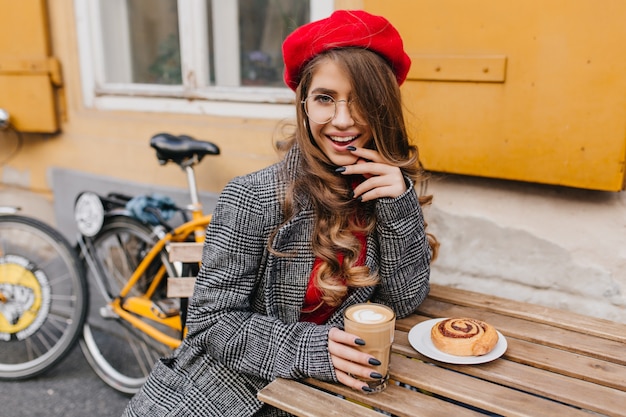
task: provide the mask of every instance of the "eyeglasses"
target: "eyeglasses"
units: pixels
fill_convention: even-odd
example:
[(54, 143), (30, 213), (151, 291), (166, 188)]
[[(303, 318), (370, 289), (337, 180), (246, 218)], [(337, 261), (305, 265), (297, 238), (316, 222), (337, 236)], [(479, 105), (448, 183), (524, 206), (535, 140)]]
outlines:
[(365, 124), (357, 118), (359, 112), (355, 112), (351, 106), (355, 100), (335, 100), (332, 96), (324, 94), (315, 94), (309, 96), (300, 103), (304, 104), (304, 109), (309, 119), (318, 124), (325, 124), (331, 121), (335, 117), (337, 110), (337, 104), (343, 102), (348, 106), (352, 119), (358, 124)]

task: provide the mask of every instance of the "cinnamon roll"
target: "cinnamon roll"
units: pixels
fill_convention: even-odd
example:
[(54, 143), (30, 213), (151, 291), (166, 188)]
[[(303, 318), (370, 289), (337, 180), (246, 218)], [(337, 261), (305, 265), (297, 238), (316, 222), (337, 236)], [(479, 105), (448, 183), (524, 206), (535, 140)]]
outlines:
[(436, 323), (431, 330), (431, 339), (435, 347), (441, 351), (452, 355), (461, 356), (479, 356), (489, 353), (495, 346), (498, 340), (498, 334), (493, 326), (485, 322), (479, 320), (468, 318), (449, 318)]

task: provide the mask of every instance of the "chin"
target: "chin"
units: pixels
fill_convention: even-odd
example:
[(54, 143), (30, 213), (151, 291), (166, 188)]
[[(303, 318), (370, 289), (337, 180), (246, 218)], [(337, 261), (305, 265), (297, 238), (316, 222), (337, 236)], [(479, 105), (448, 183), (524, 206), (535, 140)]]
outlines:
[(339, 166), (346, 166), (355, 164), (358, 159), (358, 158), (354, 156), (336, 155), (331, 155), (329, 158), (334, 165)]

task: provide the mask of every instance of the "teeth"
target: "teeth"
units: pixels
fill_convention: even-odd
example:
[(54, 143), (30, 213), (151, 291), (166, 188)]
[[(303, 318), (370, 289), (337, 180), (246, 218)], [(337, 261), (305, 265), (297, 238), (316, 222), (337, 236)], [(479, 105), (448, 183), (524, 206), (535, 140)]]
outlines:
[(334, 142), (345, 143), (353, 141), (357, 136), (344, 137), (330, 136), (330, 139), (334, 141)]

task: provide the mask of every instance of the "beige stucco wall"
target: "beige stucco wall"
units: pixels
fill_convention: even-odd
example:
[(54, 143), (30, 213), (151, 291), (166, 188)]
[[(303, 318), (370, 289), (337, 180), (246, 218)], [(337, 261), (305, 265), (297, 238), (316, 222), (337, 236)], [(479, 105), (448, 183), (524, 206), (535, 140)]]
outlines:
[(592, 191), (481, 178), (434, 175), (428, 190), (434, 195), (434, 204), (426, 210), (431, 229), (441, 241), (441, 256), (433, 265), (432, 281), (568, 310), (582, 314), (606, 318), (626, 323), (626, 194)]

